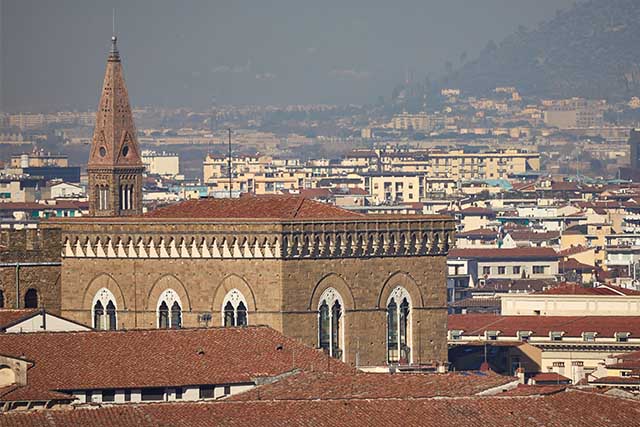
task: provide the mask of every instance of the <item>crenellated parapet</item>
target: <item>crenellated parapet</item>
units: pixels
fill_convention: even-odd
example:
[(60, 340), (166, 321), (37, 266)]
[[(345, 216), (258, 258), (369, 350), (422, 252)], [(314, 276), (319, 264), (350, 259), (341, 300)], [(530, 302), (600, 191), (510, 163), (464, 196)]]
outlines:
[(446, 255), (453, 241), (454, 235), (453, 222), (445, 217), (425, 217), (380, 218), (331, 221), (306, 220), (282, 221), (249, 220), (245, 222), (229, 221), (190, 221), (144, 220), (135, 222), (124, 219), (99, 219), (87, 221), (60, 220), (50, 225), (62, 228), (62, 258), (126, 258), (177, 259), (192, 258), (245, 259), (363, 258), (372, 257), (403, 257), (437, 255)]

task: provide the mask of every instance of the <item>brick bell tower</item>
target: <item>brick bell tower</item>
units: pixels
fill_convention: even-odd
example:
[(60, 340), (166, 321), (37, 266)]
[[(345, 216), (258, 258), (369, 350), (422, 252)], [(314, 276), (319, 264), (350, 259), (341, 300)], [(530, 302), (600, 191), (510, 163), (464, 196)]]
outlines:
[(117, 39), (115, 34), (112, 38), (112, 45), (108, 58), (100, 102), (96, 116), (96, 122), (87, 169), (89, 187), (88, 189), (90, 216), (137, 216), (142, 214), (142, 175), (144, 170), (126, 87), (119, 53), (117, 47)]

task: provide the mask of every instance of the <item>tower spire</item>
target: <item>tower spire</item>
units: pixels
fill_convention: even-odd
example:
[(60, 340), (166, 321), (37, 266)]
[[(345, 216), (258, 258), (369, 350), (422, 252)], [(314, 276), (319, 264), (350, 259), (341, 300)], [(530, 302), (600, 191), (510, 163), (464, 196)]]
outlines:
[(144, 170), (126, 86), (123, 75), (122, 65), (116, 43), (117, 39), (114, 34), (111, 39), (112, 43), (107, 62), (101, 96), (96, 117), (96, 122), (87, 170), (89, 178), (90, 214), (96, 216), (117, 216), (138, 215), (142, 214), (142, 174)]

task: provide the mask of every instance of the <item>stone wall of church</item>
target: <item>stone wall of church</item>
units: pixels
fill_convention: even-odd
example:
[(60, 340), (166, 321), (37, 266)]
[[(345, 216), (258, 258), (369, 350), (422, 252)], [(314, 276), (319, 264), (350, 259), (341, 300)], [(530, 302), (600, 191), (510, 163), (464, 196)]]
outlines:
[(344, 301), (343, 333), (346, 362), (363, 366), (380, 366), (386, 363), (386, 308), (391, 292), (399, 286), (406, 289), (411, 301), (410, 334), (411, 362), (424, 364), (447, 359), (446, 336), (446, 253), (453, 234), (453, 223), (442, 218), (413, 220), (408, 217), (391, 221), (377, 218), (357, 221), (257, 222), (135, 222), (124, 219), (95, 221), (70, 219), (62, 224), (62, 315), (92, 326), (92, 308), (101, 289), (107, 289), (115, 300), (118, 328), (158, 328), (158, 303), (163, 292), (171, 288), (182, 308), (182, 326), (221, 326), (223, 299), (233, 289), (240, 291), (247, 303), (249, 324), (266, 324), (313, 347), (318, 347), (318, 305), (322, 292), (329, 287), (334, 288)]
[(337, 261), (321, 260), (288, 260), (284, 262), (283, 275), (284, 314), (283, 333), (299, 338), (308, 345), (318, 346), (318, 309), (321, 296), (327, 288), (333, 288), (339, 293), (344, 305), (344, 339), (345, 361), (360, 366), (378, 366), (386, 364), (386, 327), (387, 323), (386, 308), (390, 293), (399, 285), (407, 290), (411, 298), (411, 346), (413, 363), (426, 364), (432, 361), (447, 361), (446, 326), (446, 256), (425, 256), (421, 257), (389, 257), (346, 259)]
[[(2, 293), (5, 308), (24, 308), (25, 293), (30, 289), (36, 289), (38, 297), (38, 306), (46, 308), (50, 313), (59, 314), (61, 305), (60, 292), (60, 268), (59, 264), (61, 260), (61, 243), (60, 230), (35, 228), (6, 228), (0, 230), (0, 289)], [(18, 300), (16, 305), (16, 293), (19, 293)]]

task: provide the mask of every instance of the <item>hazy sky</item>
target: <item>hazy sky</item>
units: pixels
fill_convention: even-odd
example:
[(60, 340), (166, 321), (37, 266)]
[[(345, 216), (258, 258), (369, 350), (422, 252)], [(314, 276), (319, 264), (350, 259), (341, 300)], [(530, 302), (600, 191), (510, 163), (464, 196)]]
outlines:
[(379, 95), (389, 96), (394, 84), (403, 80), (408, 69), (413, 69), (417, 78), (442, 73), (447, 59), (457, 66), (464, 51), (472, 59), (490, 38), (499, 41), (521, 25), (533, 28), (539, 21), (551, 18), (557, 9), (569, 7), (573, 0), (258, 0), (204, 1), (200, 0), (0, 0), (0, 83), (0, 110), (96, 109), (112, 29), (112, 8), (116, 8), (116, 28), (132, 103), (203, 108), (212, 102), (242, 104), (327, 103), (363, 103), (375, 101)]

